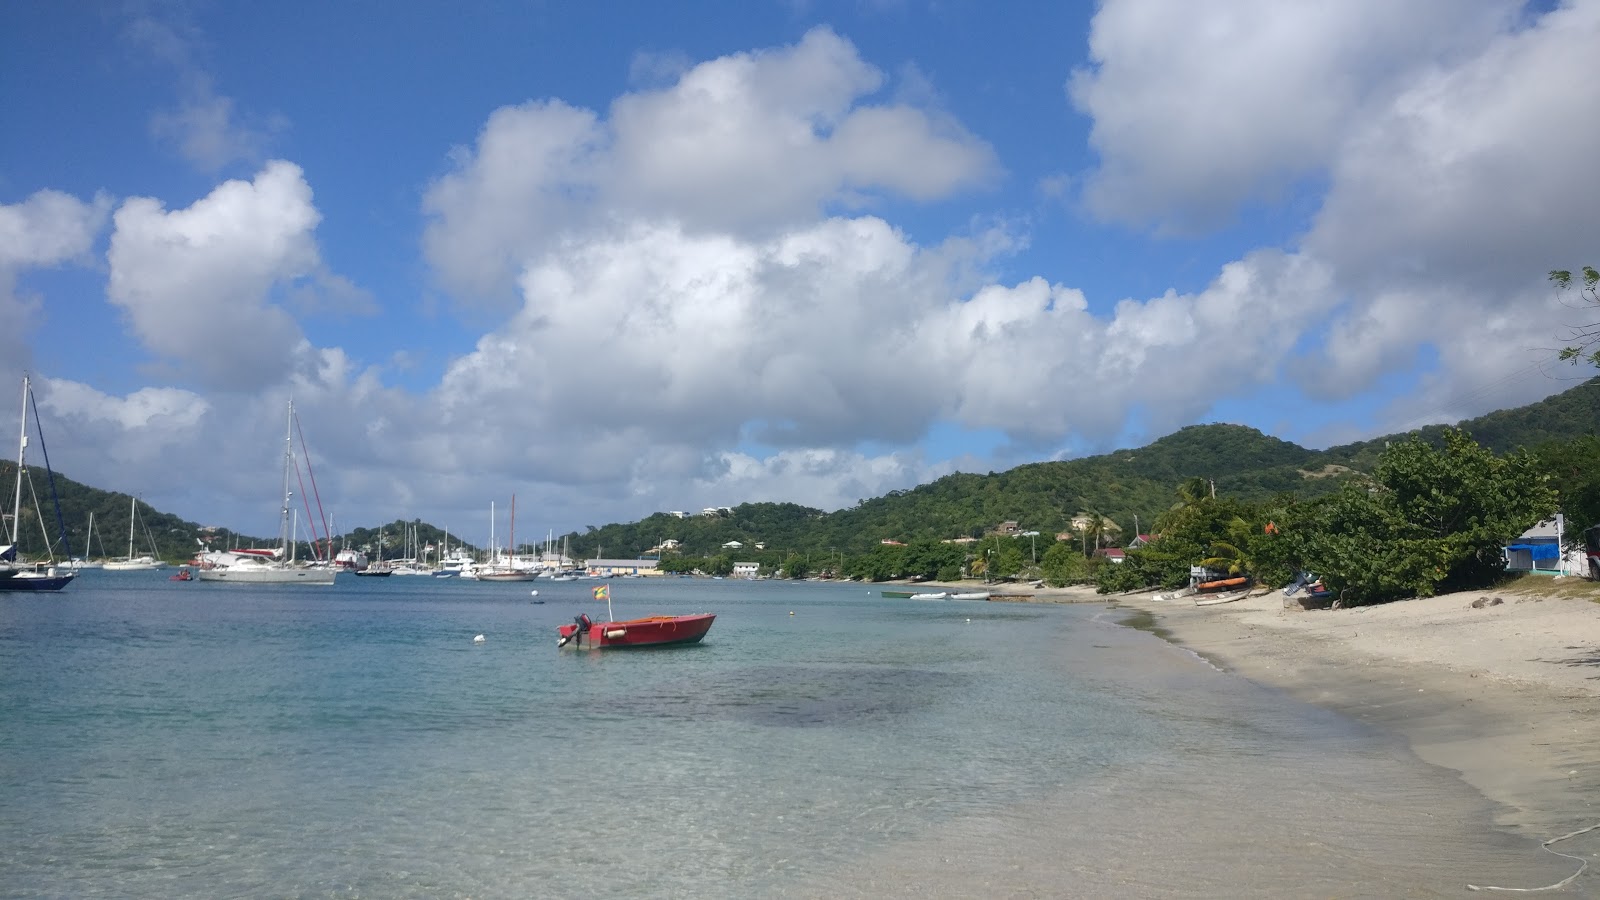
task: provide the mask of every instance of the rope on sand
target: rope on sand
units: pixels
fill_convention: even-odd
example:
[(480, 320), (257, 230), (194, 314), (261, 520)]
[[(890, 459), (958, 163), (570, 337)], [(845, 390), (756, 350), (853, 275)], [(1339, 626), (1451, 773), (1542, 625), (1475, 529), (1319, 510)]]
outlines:
[(1528, 888), (1520, 888), (1467, 884), (1468, 889), (1474, 891), (1530, 892), (1540, 892), (1561, 889), (1570, 884), (1586, 870), (1588, 863), (1582, 857), (1561, 853), (1550, 849), (1550, 845), (1583, 834), (1600, 829), (1600, 822), (1588, 827), (1542, 842), (1540, 847), (1554, 855), (1580, 862), (1580, 868), (1570, 876), (1559, 882), (1544, 887)]

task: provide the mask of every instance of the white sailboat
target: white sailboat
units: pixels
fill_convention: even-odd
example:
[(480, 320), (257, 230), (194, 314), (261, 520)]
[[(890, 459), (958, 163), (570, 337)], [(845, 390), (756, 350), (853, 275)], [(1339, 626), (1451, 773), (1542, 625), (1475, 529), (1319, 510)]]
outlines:
[(130, 527), (127, 556), (119, 559), (106, 561), (103, 568), (108, 571), (141, 571), (159, 569), (167, 564), (151, 555), (134, 556), (135, 524), (141, 520), (137, 511), (137, 499), (130, 496)]
[[(515, 517), (515, 496), (513, 494), (510, 517), (511, 522), (509, 545), (510, 549), (508, 559), (478, 568), (476, 574), (477, 580), (502, 582), (513, 581), (533, 581), (537, 576), (537, 570), (523, 567), (517, 564), (514, 535)], [(497, 546), (494, 551), (498, 553)]]
[(84, 556), (70, 560), (64, 564), (64, 568), (74, 572), (86, 570), (103, 568), (106, 559), (103, 546), (100, 559), (92, 559), (90, 556), (95, 539), (94, 522), (94, 512), (90, 511), (85, 541)]
[(280, 521), (280, 547), (273, 551), (212, 551), (201, 554), (198, 580), (226, 583), (334, 585), (337, 570), (330, 566), (300, 565), (293, 557), (290, 517), (291, 501), (290, 479), (293, 457), (294, 410), (292, 399), (288, 405), (288, 419), (283, 466), (283, 496)]

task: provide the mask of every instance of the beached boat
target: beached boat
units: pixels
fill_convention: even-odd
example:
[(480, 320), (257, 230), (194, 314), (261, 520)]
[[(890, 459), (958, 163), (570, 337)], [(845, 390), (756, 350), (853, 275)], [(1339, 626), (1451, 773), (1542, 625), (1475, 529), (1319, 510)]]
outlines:
[(1227, 591), (1241, 589), (1250, 585), (1253, 581), (1247, 576), (1236, 577), (1206, 581), (1194, 585), (1195, 590), (1201, 592), (1210, 592)]
[(593, 621), (586, 615), (577, 616), (573, 622), (559, 627), (558, 647), (572, 646), (579, 649), (663, 647), (699, 643), (714, 622), (715, 614), (704, 613), (678, 616), (659, 615), (621, 621)]
[(909, 599), (931, 601), (941, 601), (951, 599), (951, 595), (947, 592), (928, 592), (922, 593), (911, 594)]
[(338, 570), (331, 565), (310, 566), (297, 563), (294, 557), (294, 542), (291, 537), (290, 514), (291, 504), (290, 475), (293, 464), (294, 407), (291, 399), (288, 405), (282, 488), (283, 494), (280, 521), (280, 546), (275, 550), (254, 550), (208, 551), (199, 555), (198, 580), (225, 583), (334, 585)]
[(889, 590), (881, 591), (881, 596), (885, 598), (910, 598), (917, 592), (911, 591)]
[[(30, 380), (25, 375), (22, 387), (22, 410), (13, 508), (9, 517), (9, 528), (4, 535), (8, 542), (0, 548), (0, 592), (58, 592), (74, 579), (75, 573), (55, 567), (53, 557), (47, 563), (22, 563), (17, 561), (18, 547), (21, 536), (22, 512), (21, 505), (24, 488), (25, 452), (28, 444), (27, 429), (27, 416), (32, 400)], [(64, 549), (70, 557), (70, 548), (65, 547), (65, 528), (63, 523), (60, 527)], [(52, 497), (55, 493), (53, 476), (50, 480)], [(45, 546), (47, 550), (52, 545), (46, 535)], [(36, 406), (34, 424), (39, 425)], [(46, 451), (45, 460), (47, 474), (49, 467)], [(40, 444), (43, 451), (43, 438), (40, 434)]]
[(986, 601), (991, 598), (991, 591), (982, 591), (950, 592), (948, 599), (953, 600)]

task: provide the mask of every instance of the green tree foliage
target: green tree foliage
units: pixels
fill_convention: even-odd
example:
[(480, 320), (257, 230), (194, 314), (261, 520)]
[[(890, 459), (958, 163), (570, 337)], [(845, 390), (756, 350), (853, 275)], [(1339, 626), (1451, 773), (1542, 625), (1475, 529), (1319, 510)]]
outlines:
[(904, 570), (906, 550), (905, 546), (879, 544), (869, 552), (852, 558), (847, 569), (849, 577), (866, 581), (879, 582), (902, 577)]
[(809, 561), (805, 555), (799, 554), (791, 554), (783, 561), (782, 572), (785, 577), (792, 579), (806, 579), (811, 572)]
[[(1576, 279), (1570, 270), (1554, 270), (1549, 273), (1549, 280), (1563, 293), (1572, 290), (1576, 280), (1579, 302), (1592, 309), (1600, 306), (1600, 271), (1591, 266), (1584, 266)], [(1569, 339), (1576, 342), (1560, 351), (1561, 360), (1579, 361), (1600, 367), (1600, 323), (1591, 322), (1572, 328)]]
[(1349, 606), (1486, 586), (1503, 571), (1502, 546), (1555, 511), (1556, 498), (1531, 455), (1520, 452), (1498, 458), (1464, 433), (1453, 429), (1446, 432), (1442, 449), (1419, 437), (1391, 446), (1380, 458), (1371, 488), (1348, 484), (1338, 495), (1307, 506), (1281, 533), (1287, 547), (1281, 556), (1297, 559), (1339, 594)]
[(1600, 436), (1588, 435), (1569, 441), (1554, 441), (1543, 444), (1533, 454), (1539, 467), (1549, 478), (1549, 484), (1556, 492), (1570, 532), (1575, 534), (1583, 529), (1600, 523)]
[(1086, 560), (1070, 541), (1053, 542), (1043, 553), (1039, 566), (1041, 575), (1049, 585), (1057, 587), (1085, 583), (1088, 579), (1088, 565)]

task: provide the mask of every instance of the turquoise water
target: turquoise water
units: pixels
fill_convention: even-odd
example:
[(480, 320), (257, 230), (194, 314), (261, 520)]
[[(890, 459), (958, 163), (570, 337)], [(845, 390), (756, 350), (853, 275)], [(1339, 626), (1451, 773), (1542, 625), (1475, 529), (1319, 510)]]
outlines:
[[(702, 645), (654, 651), (558, 651), (555, 627), (581, 612), (598, 613), (587, 583), (482, 584), (422, 578), (342, 579), (333, 589), (170, 583), (163, 573), (89, 573), (59, 596), (0, 599), (0, 896), (258, 897), (821, 896), (890, 894), (1092, 896), (1103, 888), (1121, 896), (1271, 896), (1452, 896), (1467, 879), (1545, 875), (1529, 845), (1490, 830), (1487, 806), (1380, 735), (1226, 675), (1146, 634), (1121, 627), (1104, 607), (886, 600), (868, 586), (633, 579), (611, 581), (617, 616), (714, 611), (719, 618)], [(1299, 828), (1291, 853), (1261, 846)], [(1339, 892), (1371, 881), (1381, 893)]]

